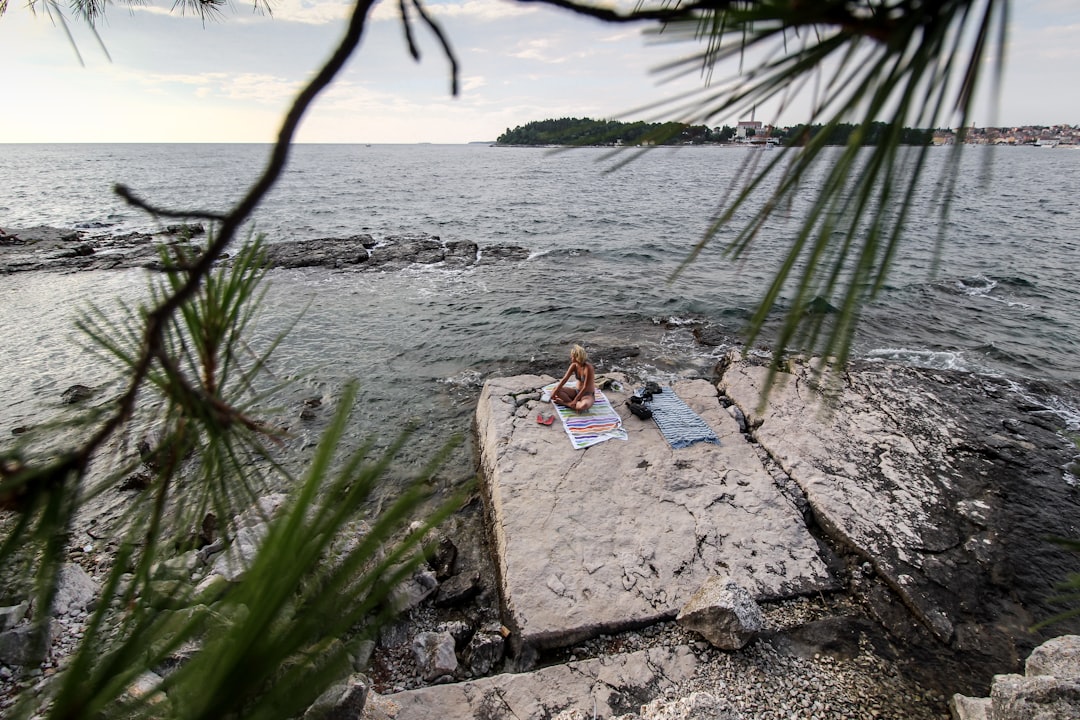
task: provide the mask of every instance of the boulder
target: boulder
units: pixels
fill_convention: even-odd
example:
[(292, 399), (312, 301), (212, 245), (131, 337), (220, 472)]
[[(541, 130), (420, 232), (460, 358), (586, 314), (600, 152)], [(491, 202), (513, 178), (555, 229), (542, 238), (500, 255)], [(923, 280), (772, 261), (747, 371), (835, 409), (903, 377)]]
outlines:
[(765, 625), (760, 608), (747, 590), (729, 578), (721, 577), (712, 577), (694, 594), (680, 612), (676, 619), (679, 624), (704, 636), (713, 646), (725, 650), (738, 650), (745, 646)]
[(991, 702), (989, 698), (975, 698), (959, 694), (955, 694), (950, 700), (949, 707), (953, 720), (991, 720)]
[(1074, 635), (1067, 635), (1050, 639), (1032, 651), (1025, 664), (1025, 675), (1030, 676), (1046, 675), (1064, 679), (1075, 679), (1080, 678), (1080, 636)]
[(253, 562), (269, 530), (268, 524), (262, 523), (254, 525), (240, 527), (227, 544), (224, 551), (216, 557), (208, 575), (221, 575), (230, 582), (239, 582)]
[(1061, 679), (1048, 676), (1029, 677), (1012, 674), (996, 676), (991, 687), (990, 704), (990, 717), (994, 720), (1080, 720), (1080, 679)]

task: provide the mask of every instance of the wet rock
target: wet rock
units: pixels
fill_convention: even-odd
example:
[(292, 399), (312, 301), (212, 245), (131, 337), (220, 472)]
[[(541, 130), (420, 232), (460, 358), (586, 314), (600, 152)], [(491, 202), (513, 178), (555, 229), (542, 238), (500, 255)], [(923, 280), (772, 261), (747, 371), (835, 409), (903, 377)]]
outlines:
[(186, 237), (190, 237), (199, 236), (205, 234), (205, 227), (200, 223), (181, 223), (166, 225), (165, 232), (171, 235), (182, 235)]
[(63, 404), (76, 404), (85, 401), (93, 396), (93, 390), (87, 386), (79, 384), (75, 384), (67, 388), (61, 395), (61, 400)]
[(700, 590), (694, 594), (680, 612), (676, 619), (679, 624), (702, 635), (715, 647), (725, 650), (737, 650), (742, 648), (765, 626), (761, 610), (748, 591), (729, 578), (713, 577), (706, 581)]
[(530, 253), (528, 249), (517, 246), (503, 245), (497, 245), (481, 248), (477, 264), (487, 264), (505, 261), (521, 261), (525, 260), (529, 257)]

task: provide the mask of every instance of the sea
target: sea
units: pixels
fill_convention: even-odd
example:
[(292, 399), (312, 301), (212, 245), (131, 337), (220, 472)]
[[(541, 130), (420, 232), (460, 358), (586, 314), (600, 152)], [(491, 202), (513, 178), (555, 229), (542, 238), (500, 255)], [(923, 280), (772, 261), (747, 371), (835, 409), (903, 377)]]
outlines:
[[(691, 263), (683, 265), (721, 208), (762, 156), (793, 152), (710, 146), (613, 150), (500, 147), (489, 145), (295, 145), (284, 176), (258, 209), (244, 236), (262, 235), (270, 242), (370, 234), (376, 239), (414, 233), (528, 249), (528, 259), (458, 268), (424, 266), (381, 272), (312, 268), (269, 270), (250, 343), (257, 354), (283, 329), (291, 328), (266, 368), (275, 390), (264, 399), (269, 413), (290, 430), (284, 450), (302, 466), (348, 382), (359, 383), (345, 450), (369, 440), (386, 447), (408, 423), (416, 426), (398, 464), (417, 469), (451, 438), (461, 439), (442, 472), (449, 487), (475, 474), (471, 431), (476, 401), (485, 378), (528, 371), (562, 375), (572, 343), (594, 349), (633, 347), (637, 352), (598, 369), (666, 382), (687, 377), (710, 378), (720, 357), (743, 344), (746, 324), (800, 226), (799, 207), (785, 208), (762, 229), (749, 253), (734, 259), (723, 251), (746, 215), (738, 215)], [(912, 217), (885, 287), (865, 310), (854, 343), (855, 357), (1003, 377), (1040, 390), (1038, 400), (1080, 431), (1080, 284), (1080, 152), (1055, 148), (963, 147), (952, 188), (938, 181), (953, 156), (950, 149), (932, 149)], [(124, 203), (112, 190), (120, 182), (157, 207), (222, 211), (241, 198), (269, 160), (270, 146), (255, 144), (145, 144), (13, 145), (0, 145), (0, 227), (9, 232), (38, 224), (108, 235), (160, 229), (161, 222)], [(144, 301), (154, 274), (140, 269), (70, 273), (18, 273), (0, 277), (0, 388), (0, 430), (42, 424), (58, 411), (63, 390), (76, 382), (109, 391), (114, 373), (88, 346), (74, 325), (92, 306), (107, 313)], [(311, 420), (298, 416), (313, 397), (320, 404)], [(717, 344), (703, 345), (693, 333), (704, 328)], [(754, 351), (768, 352), (768, 333), (756, 340)], [(947, 192), (952, 202), (947, 220), (940, 213)]]

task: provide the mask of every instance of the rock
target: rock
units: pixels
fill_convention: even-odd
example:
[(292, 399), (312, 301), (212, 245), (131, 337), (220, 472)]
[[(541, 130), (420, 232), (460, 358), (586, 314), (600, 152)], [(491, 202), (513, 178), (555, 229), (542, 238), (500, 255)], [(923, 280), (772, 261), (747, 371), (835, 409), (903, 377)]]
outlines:
[(92, 397), (94, 393), (90, 387), (81, 384), (77, 384), (69, 387), (62, 393), (61, 400), (63, 404), (76, 404), (84, 401)]
[(1027, 677), (1013, 674), (996, 676), (991, 687), (990, 702), (991, 706), (990, 717), (995, 720), (1080, 720), (1080, 679), (1060, 679), (1048, 676)]
[(458, 664), (455, 649), (455, 640), (449, 632), (424, 632), (417, 635), (412, 644), (412, 648), (417, 664), (424, 679), (430, 681), (453, 673), (457, 670)]
[(405, 612), (417, 606), (430, 596), (435, 593), (439, 586), (433, 571), (425, 568), (419, 568), (408, 578), (396, 586), (391, 592), (390, 601), (396, 612), (400, 613)]
[(812, 659), (824, 655), (840, 660), (851, 660), (859, 655), (861, 641), (865, 638), (871, 642), (880, 655), (887, 657), (890, 655), (887, 644), (881, 636), (880, 626), (866, 619), (857, 617), (826, 617), (791, 628), (774, 638), (774, 643), (788, 647), (793, 653), (805, 659)]
[(189, 237), (199, 236), (205, 234), (205, 227), (200, 223), (179, 223), (166, 226), (165, 231), (171, 235), (183, 235)]
[(57, 617), (65, 615), (81, 613), (89, 609), (95, 601), (100, 590), (99, 584), (85, 572), (82, 567), (74, 563), (66, 563), (61, 566), (58, 580), (58, 584), (52, 607), (52, 614)]
[(87, 257), (95, 253), (94, 247), (88, 243), (79, 243), (63, 253), (63, 257)]
[(641, 720), (737, 720), (738, 714), (730, 712), (727, 704), (709, 692), (695, 692), (686, 697), (673, 700), (658, 698), (640, 708), (639, 716)]
[(504, 261), (521, 261), (525, 260), (529, 257), (530, 253), (526, 248), (516, 246), (500, 245), (496, 245), (483, 248), (480, 250), (477, 264), (487, 264)]
[(15, 666), (27, 666), (40, 658), (40, 636), (37, 632), (38, 628), (32, 624), (25, 624), (0, 633), (0, 664)]
[(447, 537), (442, 537), (429, 559), (429, 564), (435, 572), (437, 579), (441, 582), (452, 576), (454, 572), (458, 551), (453, 541)]
[(439, 720), (475, 720), (479, 718), (553, 718), (557, 713), (578, 710), (588, 719), (596, 717), (608, 718), (635, 711), (665, 690), (690, 680), (699, 666), (694, 653), (686, 646), (658, 648), (545, 667), (528, 673), (500, 675), (451, 684), (432, 686), (371, 699), (370, 703), (393, 709), (393, 720), (430, 720), (436, 708)]
[(991, 720), (991, 702), (989, 698), (975, 698), (955, 693), (950, 700), (949, 707), (953, 720)]
[(368, 248), (374, 246), (374, 239), (369, 235), (364, 234), (345, 238), (333, 238), (274, 243), (266, 245), (264, 264), (268, 267), (293, 268), (317, 266), (336, 267), (366, 263), (369, 255)]
[(13, 606), (0, 607), (0, 631), (4, 631), (13, 628), (25, 618), (28, 609), (30, 605), (29, 601), (25, 600)]
[(497, 665), (502, 660), (505, 646), (505, 641), (500, 633), (480, 632), (474, 634), (465, 651), (465, 657), (471, 670), (475, 676), (481, 676), (488, 675)]
[(367, 678), (361, 674), (353, 674), (346, 681), (334, 684), (321, 695), (307, 710), (303, 716), (303, 720), (354, 720), (360, 717), (364, 709), (370, 684)]
[(682, 626), (701, 634), (715, 647), (726, 650), (742, 649), (765, 625), (760, 609), (748, 591), (727, 577), (713, 577), (708, 580), (697, 593), (693, 595), (677, 616), (676, 621)]
[[(174, 256), (195, 256), (203, 250), (188, 240), (205, 232), (202, 225), (168, 225), (164, 232), (154, 235), (136, 232), (124, 234), (87, 237), (84, 233), (44, 227), (24, 229), (0, 237), (0, 272), (98, 270), (140, 267), (161, 271), (167, 268), (158, 255), (158, 247), (170, 248)], [(447, 267), (464, 268), (483, 262), (521, 261), (529, 258), (530, 250), (517, 246), (499, 245), (481, 250), (474, 241), (462, 240), (445, 242), (436, 236), (424, 234), (393, 235), (377, 241), (370, 234), (363, 233), (346, 237), (293, 240), (271, 243), (264, 246), (263, 266), (287, 268), (316, 267), (361, 270), (371, 269), (394, 270), (417, 264), (426, 265), (444, 263)], [(235, 257), (225, 254), (219, 260), (224, 264), (232, 262)]]
[(611, 440), (576, 451), (560, 429), (538, 425), (534, 418), (546, 405), (531, 401), (519, 407), (514, 400), (555, 380), (547, 375), (487, 379), (478, 404), (476, 422), (484, 495), (491, 521), (502, 599), (523, 644), (544, 648), (565, 646), (599, 634), (673, 618), (708, 577), (723, 573), (743, 584), (758, 599), (778, 599), (837, 587), (821, 547), (763, 465), (754, 447), (744, 440), (734, 419), (722, 408), (716, 389), (704, 379), (676, 383), (673, 390), (716, 431), (722, 445), (700, 443), (674, 451), (653, 422), (630, 421), (625, 402), (632, 388), (622, 375), (609, 373), (624, 389), (604, 392), (622, 419), (629, 441)]
[(144, 671), (125, 690), (125, 695), (132, 700), (147, 704), (152, 707), (161, 705), (168, 702), (168, 696), (160, 689), (164, 679), (152, 671)]
[(268, 532), (269, 526), (265, 523), (240, 527), (235, 533), (223, 552), (215, 558), (209, 574), (222, 576), (230, 582), (239, 582), (253, 562)]
[(1063, 679), (1075, 679), (1080, 678), (1080, 636), (1074, 635), (1068, 635), (1050, 639), (1032, 651), (1025, 664), (1025, 675), (1030, 676), (1045, 675)]
[(1043, 643), (1032, 652), (1026, 663), (1026, 675), (1004, 674), (994, 676), (989, 698), (973, 698), (954, 693), (949, 704), (955, 720), (1080, 720), (1080, 664), (1078, 660), (1080, 637), (1072, 635), (1057, 637)]
[(456, 649), (463, 649), (471, 638), (473, 633), (472, 627), (466, 622), (459, 620), (454, 620), (440, 623), (436, 629), (437, 632), (448, 632), (454, 638)]
[[(1049, 634), (1029, 631), (1031, 625), (1062, 612), (1050, 599), (1058, 593), (1058, 585), (1075, 564), (1075, 555), (1046, 541), (1046, 537), (1073, 537), (1080, 520), (1080, 496), (1064, 480), (1062, 468), (1077, 450), (1055, 427), (1053, 412), (1030, 400), (1042, 391), (1037, 387), (1024, 388), (1003, 379), (885, 364), (851, 362), (842, 377), (823, 387), (810, 362), (793, 362), (777, 377), (762, 405), (769, 369), (731, 353), (719, 387), (745, 414), (753, 437), (804, 494), (814, 520), (831, 541), (869, 562), (884, 587), (871, 591), (870, 604), (891, 632), (912, 642), (920, 636), (964, 653), (972, 687), (986, 687), (995, 672), (1018, 667), (1019, 659)], [(1080, 631), (1080, 618), (1055, 626), (1059, 633)]]
[(479, 594), (481, 588), (479, 572), (475, 571), (470, 573), (462, 573), (452, 577), (439, 585), (433, 603), (437, 607), (456, 607), (466, 604)]

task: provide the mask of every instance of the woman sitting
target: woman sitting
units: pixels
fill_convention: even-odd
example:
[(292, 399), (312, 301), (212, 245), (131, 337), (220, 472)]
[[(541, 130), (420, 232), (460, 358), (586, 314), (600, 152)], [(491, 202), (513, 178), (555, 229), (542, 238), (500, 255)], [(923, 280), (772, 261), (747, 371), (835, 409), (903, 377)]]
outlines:
[[(586, 351), (579, 345), (574, 345), (570, 352), (571, 363), (565, 374), (552, 393), (552, 402), (556, 404), (566, 406), (578, 412), (586, 412), (595, 402), (595, 373), (593, 365), (589, 363)], [(573, 388), (564, 387), (572, 376), (577, 380), (577, 386)]]

